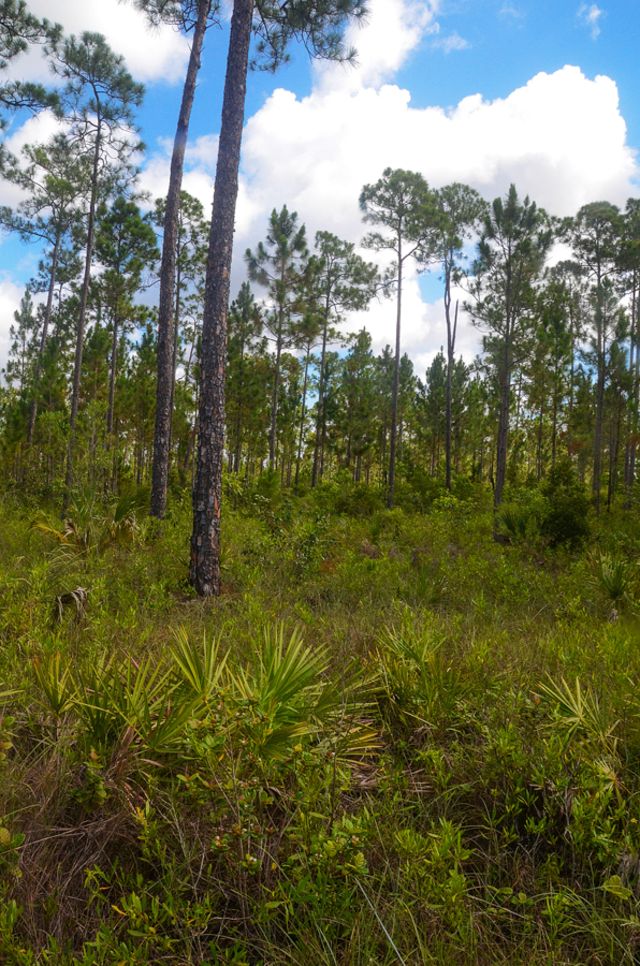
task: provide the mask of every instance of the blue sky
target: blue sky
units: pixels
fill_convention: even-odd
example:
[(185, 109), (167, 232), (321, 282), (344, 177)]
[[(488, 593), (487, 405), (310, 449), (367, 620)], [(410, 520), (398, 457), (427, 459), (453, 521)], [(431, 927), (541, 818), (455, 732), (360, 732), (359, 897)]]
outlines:
[[(303, 50), (292, 50), (292, 61), (275, 75), (256, 72), (249, 79), (242, 171), (238, 209), (233, 286), (243, 279), (242, 251), (262, 236), (269, 210), (285, 203), (297, 210), (311, 233), (325, 227), (357, 243), (363, 231), (356, 199), (363, 183), (376, 179), (386, 165), (419, 169), (434, 186), (455, 180), (470, 182), (489, 198), (505, 191), (510, 181), (554, 212), (567, 215), (588, 201), (603, 197), (621, 205), (629, 195), (638, 193), (635, 148), (640, 145), (640, 81), (633, 39), (640, 34), (639, 0), (555, 0), (370, 0), (370, 17), (365, 27), (350, 30), (350, 39), (360, 52), (358, 69), (312, 66)], [(166, 190), (169, 145), (173, 136), (187, 55), (186, 41), (168, 28), (152, 33), (131, 6), (112, 0), (30, 0), (35, 13), (61, 21), (68, 31), (100, 30), (126, 59), (132, 73), (146, 84), (147, 94), (138, 119), (148, 150), (139, 182), (155, 196)], [(208, 34), (194, 112), (184, 185), (210, 207), (228, 30), (227, 23)], [(435, 278), (427, 284), (412, 275), (407, 282), (404, 344), (421, 369), (442, 342), (441, 310)], [(7, 240), (0, 246), (0, 354), (20, 289), (38, 255)], [(391, 307), (385, 302), (350, 320), (351, 329), (367, 324), (378, 347), (389, 339)], [(43, 116), (22, 127), (17, 121), (7, 135), (12, 145), (49, 136), (54, 122)], [(32, 55), (15, 66), (23, 76), (42, 76), (43, 65)], [(473, 354), (478, 334), (462, 325), (460, 351)], [(14, 199), (0, 186), (0, 204)]]

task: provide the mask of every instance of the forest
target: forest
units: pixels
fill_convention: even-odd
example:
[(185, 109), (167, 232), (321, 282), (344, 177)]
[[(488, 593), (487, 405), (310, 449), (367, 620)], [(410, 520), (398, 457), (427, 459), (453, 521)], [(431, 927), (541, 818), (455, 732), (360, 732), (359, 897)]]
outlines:
[[(344, 29), (368, 13), (364, 0), (233, 0), (212, 211), (182, 186), (184, 163), (205, 35), (225, 18), (213, 0), (134, 0), (150, 25), (169, 24), (191, 43), (165, 196), (153, 198), (139, 187), (142, 146), (136, 119), (145, 91), (98, 32), (71, 36), (18, 0), (0, 0), (0, 175), (17, 202), (0, 206), (2, 235), (36, 251), (38, 264), (11, 322), (0, 387), (0, 961), (19, 966), (136, 963), (339, 966), (410, 964), (634, 964), (640, 947), (639, 490), (636, 453), (640, 443), (640, 198), (620, 206), (599, 198), (560, 218), (512, 184), (494, 199), (457, 180), (434, 187), (420, 171), (388, 167), (360, 190), (361, 237), (347, 241), (328, 230), (307, 231), (303, 211), (274, 206), (257, 243), (238, 253), (233, 244), (245, 96), (253, 67), (277, 71), (295, 44), (321, 60), (353, 61)], [(414, 272), (439, 289), (441, 348), (422, 372), (403, 345), (405, 279)], [(12, 123), (45, 111), (57, 118), (55, 134), (14, 154), (7, 145)], [(16, 80), (11, 63), (33, 48), (47, 59), (51, 83)], [(373, 304), (388, 315), (388, 344), (378, 348), (365, 322)], [(476, 358), (459, 351), (462, 325), (476, 332)]]

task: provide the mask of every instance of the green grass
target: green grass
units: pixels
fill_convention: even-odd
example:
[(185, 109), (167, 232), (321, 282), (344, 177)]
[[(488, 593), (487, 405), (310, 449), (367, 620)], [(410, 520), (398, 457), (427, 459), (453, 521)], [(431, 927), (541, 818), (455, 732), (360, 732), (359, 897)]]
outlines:
[(379, 509), (373, 495), (361, 517), (356, 500), (344, 507), (329, 485), (313, 497), (270, 496), (225, 510), (223, 595), (216, 601), (198, 601), (186, 585), (190, 507), (178, 504), (163, 525), (148, 520), (134, 506), (77, 508), (72, 529), (5, 500), (0, 515), (0, 961), (18, 964), (210, 963), (366, 966), (373, 964), (631, 964), (637, 962), (640, 937), (640, 658), (636, 604), (640, 518), (620, 511), (595, 524), (591, 543), (579, 550), (550, 549), (533, 530), (497, 544), (486, 493), (436, 500), (429, 514)]

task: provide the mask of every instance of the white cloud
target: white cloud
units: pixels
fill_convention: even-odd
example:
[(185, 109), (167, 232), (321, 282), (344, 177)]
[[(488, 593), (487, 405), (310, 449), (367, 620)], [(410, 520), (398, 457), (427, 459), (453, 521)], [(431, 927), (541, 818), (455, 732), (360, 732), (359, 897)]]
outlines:
[[(409, 93), (393, 85), (365, 86), (346, 92), (318, 85), (308, 97), (299, 99), (291, 92), (279, 88), (246, 124), (243, 159), (244, 196), (239, 206), (237, 254), (263, 234), (269, 209), (287, 203), (307, 224), (311, 236), (320, 227), (357, 242), (364, 232), (357, 201), (363, 184), (377, 179), (386, 165), (422, 171), (434, 187), (456, 180), (472, 184), (488, 198), (504, 193), (511, 181), (554, 214), (572, 214), (584, 203), (602, 197), (621, 204), (634, 192), (635, 158), (626, 141), (626, 125), (620, 113), (616, 84), (607, 77), (588, 78), (577, 68), (568, 66), (552, 74), (539, 74), (505, 98), (487, 102), (480, 94), (469, 96), (448, 112), (438, 107), (413, 109)], [(438, 350), (442, 340), (439, 307), (422, 303), (417, 282), (409, 276), (406, 300), (404, 345), (417, 359)], [(393, 307), (385, 303), (351, 322), (355, 327), (367, 323), (378, 346), (392, 338)], [(472, 355), (477, 346), (477, 335), (467, 337), (461, 324), (461, 339)]]
[(593, 3), (592, 4), (582, 3), (578, 9), (577, 16), (580, 23), (588, 29), (593, 40), (597, 39), (601, 32), (600, 21), (604, 14), (604, 10)]
[(439, 27), (435, 18), (440, 6), (440, 0), (374, 0), (369, 5), (367, 16), (363, 22), (355, 23), (348, 28), (345, 35), (345, 45), (356, 49), (356, 67), (323, 62), (318, 62), (315, 67), (316, 78), (324, 87), (342, 90), (354, 90), (365, 85), (377, 85), (395, 74), (427, 33), (438, 33)]
[(9, 279), (0, 277), (0, 369), (6, 365), (10, 340), (9, 331), (14, 321), (14, 312), (18, 309), (24, 289), (19, 287)]
[(471, 45), (466, 39), (456, 32), (439, 38), (432, 43), (432, 47), (442, 50), (446, 54), (469, 49)]
[[(567, 66), (553, 73), (540, 73), (505, 97), (489, 101), (479, 93), (466, 97), (451, 109), (412, 107), (410, 93), (389, 82), (425, 38), (438, 34), (439, 0), (428, 3), (411, 0), (371, 0), (368, 24), (350, 29), (349, 39), (359, 50), (359, 66), (355, 69), (326, 64), (314, 67), (312, 91), (303, 98), (286, 89), (278, 88), (246, 123), (236, 225), (233, 291), (237, 290), (244, 273), (242, 253), (264, 235), (269, 211), (286, 203), (307, 225), (310, 240), (320, 227), (357, 243), (365, 232), (357, 202), (363, 184), (377, 180), (386, 166), (420, 170), (435, 187), (458, 179), (474, 186), (489, 199), (505, 192), (511, 182), (556, 215), (570, 214), (589, 201), (603, 197), (620, 204), (637, 191), (633, 182), (639, 172), (630, 146), (614, 80), (604, 76), (589, 78), (576, 66)], [(430, 304), (422, 297), (417, 276), (409, 270), (404, 298), (403, 347), (422, 368), (443, 343), (442, 309), (439, 301)], [(185, 185), (210, 211), (216, 138), (196, 141), (189, 153)], [(367, 325), (377, 348), (393, 340), (393, 304), (388, 301), (374, 304), (369, 313), (356, 315), (348, 323), (352, 331)], [(160, 154), (149, 165), (144, 178), (157, 195), (166, 190), (168, 158)], [(461, 319), (458, 348), (472, 358), (480, 341), (477, 332)]]
[[(200, 137), (187, 150), (185, 158), (185, 167), (182, 188), (201, 201), (206, 213), (211, 209), (217, 151), (217, 135)], [(168, 188), (172, 142), (164, 138), (159, 145), (160, 150), (150, 157), (141, 174), (140, 187), (151, 196), (151, 207), (157, 198), (165, 198)], [(212, 153), (207, 150), (206, 145), (208, 145)]]
[[(368, 24), (350, 31), (349, 40), (359, 47), (359, 67), (354, 70), (334, 65), (315, 67), (312, 92), (304, 98), (280, 87), (246, 123), (236, 225), (233, 291), (244, 275), (242, 252), (264, 235), (269, 211), (286, 203), (306, 223), (310, 239), (320, 227), (357, 243), (365, 232), (357, 201), (363, 184), (377, 180), (386, 166), (420, 170), (435, 187), (457, 180), (471, 184), (489, 198), (504, 193), (511, 181), (555, 214), (569, 214), (596, 197), (621, 203), (634, 191), (635, 157), (626, 142), (626, 125), (620, 113), (616, 84), (608, 77), (587, 78), (578, 67), (567, 66), (550, 75), (542, 72), (504, 98), (490, 101), (475, 93), (448, 111), (440, 107), (413, 108), (410, 93), (386, 81), (397, 71), (426, 36), (437, 34), (438, 3), (417, 3), (413, 0), (372, 0)], [(423, 299), (416, 273), (408, 270), (404, 298), (403, 345), (421, 367), (442, 345), (442, 311), (439, 301), (431, 304)], [(190, 151), (185, 187), (200, 197), (209, 211), (215, 139), (200, 139)], [(393, 339), (393, 303), (383, 302), (349, 319), (349, 329), (370, 328), (377, 349)], [(144, 176), (159, 195), (166, 185), (168, 158), (154, 158)], [(478, 333), (461, 319), (459, 348), (472, 357), (478, 346)]]
[[(29, 8), (36, 15), (61, 24), (66, 33), (79, 34), (85, 30), (102, 33), (114, 50), (125, 58), (128, 68), (136, 79), (146, 82), (154, 81), (179, 82), (184, 76), (189, 49), (188, 40), (172, 27), (164, 25), (159, 28), (150, 28), (145, 16), (134, 8), (132, 3), (115, 0), (30, 0)], [(11, 75), (32, 80), (43, 80), (51, 76), (38, 48), (34, 48), (17, 58), (12, 65)]]
[(518, 21), (524, 19), (524, 13), (521, 8), (512, 3), (506, 2), (502, 4), (499, 10), (499, 16), (500, 16), (506, 19), (510, 19)]

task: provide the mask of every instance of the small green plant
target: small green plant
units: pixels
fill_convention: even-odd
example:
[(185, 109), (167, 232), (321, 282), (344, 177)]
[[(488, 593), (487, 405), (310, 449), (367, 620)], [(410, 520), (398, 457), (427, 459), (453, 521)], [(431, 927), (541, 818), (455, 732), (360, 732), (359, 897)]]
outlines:
[(538, 686), (540, 693), (555, 704), (556, 723), (561, 726), (567, 741), (577, 734), (599, 744), (604, 751), (615, 754), (617, 745), (615, 734), (618, 722), (612, 722), (602, 707), (597, 695), (592, 691), (583, 687), (577, 676), (572, 687), (563, 677), (558, 684), (550, 678), (549, 683)]
[(530, 507), (514, 503), (509, 503), (501, 505), (497, 518), (497, 530), (511, 542), (516, 543), (523, 542), (529, 539), (537, 530), (537, 521)]
[(614, 605), (619, 605), (631, 598), (635, 574), (633, 565), (624, 557), (616, 553), (601, 553), (596, 560), (595, 569), (597, 585), (606, 598)]

